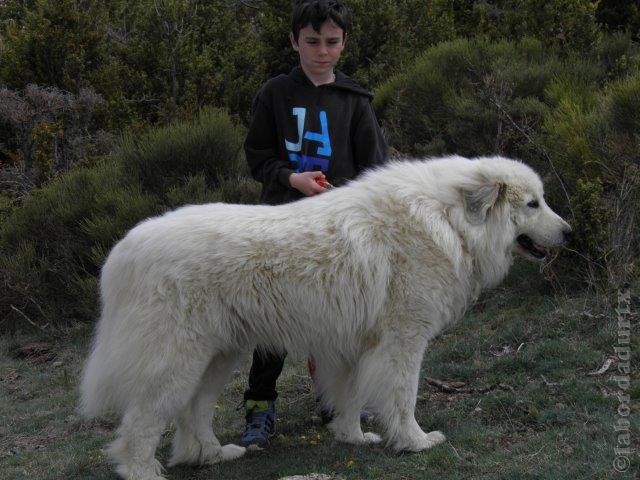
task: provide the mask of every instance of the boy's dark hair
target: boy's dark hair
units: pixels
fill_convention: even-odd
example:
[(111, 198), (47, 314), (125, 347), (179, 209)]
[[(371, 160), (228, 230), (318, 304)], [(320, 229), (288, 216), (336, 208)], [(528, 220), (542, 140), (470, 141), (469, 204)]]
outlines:
[(299, 34), (300, 30), (310, 24), (316, 32), (320, 32), (321, 25), (327, 20), (331, 20), (339, 27), (343, 30), (343, 40), (346, 33), (351, 29), (351, 15), (347, 8), (338, 0), (294, 0), (291, 24), (291, 28), (295, 41), (298, 42)]

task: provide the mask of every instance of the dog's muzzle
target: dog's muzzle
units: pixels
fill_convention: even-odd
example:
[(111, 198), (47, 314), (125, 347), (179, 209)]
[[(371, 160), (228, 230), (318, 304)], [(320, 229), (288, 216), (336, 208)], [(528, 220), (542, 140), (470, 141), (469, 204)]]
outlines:
[[(528, 236), (524, 234), (520, 234), (516, 239), (520, 247), (524, 249), (528, 253), (534, 257), (539, 259), (543, 259), (549, 254), (549, 250), (547, 247), (540, 245), (536, 243)], [(572, 229), (569, 227), (562, 231), (562, 240), (559, 246), (567, 244), (571, 240), (572, 236)]]
[(545, 258), (549, 254), (548, 250), (544, 247), (535, 243), (531, 238), (526, 235), (522, 234), (517, 237), (517, 241), (520, 246), (528, 253), (534, 257), (541, 259)]

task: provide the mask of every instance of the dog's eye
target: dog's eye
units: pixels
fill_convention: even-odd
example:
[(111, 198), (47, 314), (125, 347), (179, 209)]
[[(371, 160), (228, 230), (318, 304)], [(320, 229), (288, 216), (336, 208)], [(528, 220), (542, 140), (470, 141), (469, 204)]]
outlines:
[(527, 205), (528, 207), (533, 208), (538, 208), (539, 206), (539, 202), (537, 200), (533, 200), (527, 203)]

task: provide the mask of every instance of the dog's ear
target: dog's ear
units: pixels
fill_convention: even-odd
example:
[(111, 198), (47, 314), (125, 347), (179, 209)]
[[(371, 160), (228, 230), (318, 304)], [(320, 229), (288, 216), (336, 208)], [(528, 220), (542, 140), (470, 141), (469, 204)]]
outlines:
[(466, 218), (468, 222), (474, 225), (482, 224), (486, 220), (489, 210), (497, 204), (504, 195), (505, 185), (498, 183), (492, 183), (488, 182), (475, 188), (467, 190), (463, 190), (463, 200)]

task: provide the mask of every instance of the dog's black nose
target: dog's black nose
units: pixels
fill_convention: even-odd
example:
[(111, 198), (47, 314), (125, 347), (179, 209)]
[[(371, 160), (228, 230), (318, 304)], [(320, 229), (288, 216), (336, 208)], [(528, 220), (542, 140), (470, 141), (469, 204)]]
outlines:
[(569, 228), (563, 231), (563, 235), (564, 243), (568, 243), (571, 241), (573, 234), (572, 230), (573, 229)]

